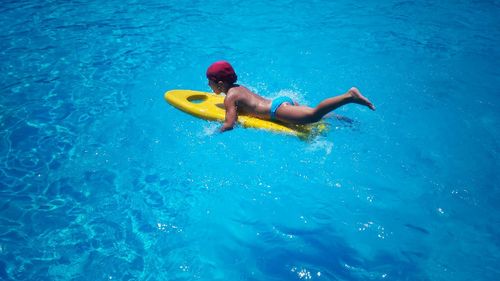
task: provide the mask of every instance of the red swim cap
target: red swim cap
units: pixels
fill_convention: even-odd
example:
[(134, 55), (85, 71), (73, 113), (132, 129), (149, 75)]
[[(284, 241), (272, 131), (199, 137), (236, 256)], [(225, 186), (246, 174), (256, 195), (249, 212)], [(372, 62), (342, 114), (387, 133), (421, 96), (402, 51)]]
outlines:
[(213, 81), (216, 82), (221, 81), (232, 84), (236, 82), (237, 78), (237, 76), (232, 66), (226, 61), (218, 61), (210, 65), (210, 66), (207, 70), (206, 75), (208, 79)]

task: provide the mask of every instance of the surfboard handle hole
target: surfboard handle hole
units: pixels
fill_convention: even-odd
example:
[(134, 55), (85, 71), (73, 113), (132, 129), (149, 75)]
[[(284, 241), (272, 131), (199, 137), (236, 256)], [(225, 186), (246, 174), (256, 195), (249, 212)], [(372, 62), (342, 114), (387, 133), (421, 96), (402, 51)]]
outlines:
[(192, 103), (198, 104), (201, 103), (207, 99), (208, 98), (204, 95), (194, 95), (189, 97), (188, 96), (187, 100)]

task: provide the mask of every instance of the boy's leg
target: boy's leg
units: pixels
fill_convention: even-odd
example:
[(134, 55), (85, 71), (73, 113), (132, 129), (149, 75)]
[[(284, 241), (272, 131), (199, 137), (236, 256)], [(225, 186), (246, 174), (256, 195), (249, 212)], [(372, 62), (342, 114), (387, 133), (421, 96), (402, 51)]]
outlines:
[(361, 94), (357, 88), (353, 87), (347, 92), (341, 95), (323, 100), (316, 108), (312, 108), (305, 106), (291, 106), (285, 105), (278, 108), (276, 115), (279, 120), (286, 122), (300, 124), (305, 124), (319, 121), (323, 116), (339, 107), (349, 103), (357, 103), (368, 107), (373, 110), (375, 110), (375, 108), (371, 102)]
[(374, 106), (367, 98), (363, 96), (357, 88), (352, 87), (349, 91), (341, 95), (323, 100), (316, 108), (316, 113), (322, 117), (335, 109), (349, 103), (355, 103), (369, 107), (370, 109), (375, 110)]
[(297, 124), (301, 124), (314, 123), (315, 114), (315, 109), (307, 106), (296, 106), (288, 104), (283, 104), (277, 109), (276, 114), (276, 118), (281, 121), (288, 123)]

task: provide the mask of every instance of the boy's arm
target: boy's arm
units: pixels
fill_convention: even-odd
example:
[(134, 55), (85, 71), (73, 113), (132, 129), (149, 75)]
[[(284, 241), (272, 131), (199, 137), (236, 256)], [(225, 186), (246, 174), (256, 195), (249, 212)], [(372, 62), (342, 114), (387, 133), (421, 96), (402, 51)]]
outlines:
[(224, 104), (226, 111), (225, 117), (225, 121), (221, 127), (219, 132), (224, 132), (230, 130), (232, 130), (237, 120), (237, 108), (236, 104), (235, 97), (234, 95), (230, 96), (226, 96), (225, 101), (224, 99)]

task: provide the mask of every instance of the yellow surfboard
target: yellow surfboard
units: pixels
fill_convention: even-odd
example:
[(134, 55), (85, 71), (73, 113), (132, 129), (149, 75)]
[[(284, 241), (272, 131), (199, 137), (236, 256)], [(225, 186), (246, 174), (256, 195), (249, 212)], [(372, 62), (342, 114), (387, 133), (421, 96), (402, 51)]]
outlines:
[[(164, 96), (167, 102), (173, 106), (189, 114), (207, 120), (223, 122), (225, 119), (224, 96), (217, 95), (205, 92), (186, 90), (172, 90), (166, 92)], [(306, 125), (293, 125), (260, 119), (255, 117), (243, 115), (238, 115), (238, 121), (243, 127), (263, 129), (286, 134), (295, 135), (303, 139), (308, 139), (326, 131), (327, 127), (326, 123), (322, 122)]]

